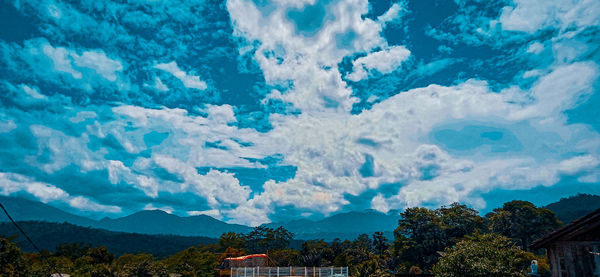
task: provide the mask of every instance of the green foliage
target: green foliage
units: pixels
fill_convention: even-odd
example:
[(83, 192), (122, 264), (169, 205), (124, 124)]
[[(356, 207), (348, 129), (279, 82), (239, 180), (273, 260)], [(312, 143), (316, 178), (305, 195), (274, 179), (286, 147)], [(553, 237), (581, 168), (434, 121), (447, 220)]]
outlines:
[(437, 210), (440, 218), (442, 227), (444, 230), (444, 236), (450, 241), (445, 241), (445, 245), (454, 244), (461, 238), (472, 233), (477, 230), (484, 230), (486, 226), (485, 225), (484, 220), (475, 209), (468, 208), (465, 204), (454, 203), (447, 207), (443, 206)]
[(74, 267), (72, 260), (66, 257), (45, 256), (45, 257), (38, 254), (27, 253), (24, 255), (29, 267), (29, 272), (30, 276), (48, 276), (54, 273), (61, 272), (61, 273), (72, 272)]
[(268, 250), (281, 249), (287, 248), (295, 235), (282, 227), (278, 227), (277, 229), (268, 228), (263, 226), (258, 226), (253, 229), (250, 233), (245, 236), (246, 247), (250, 253), (266, 253)]
[(0, 276), (5, 276), (9, 277), (26, 276), (27, 271), (26, 266), (26, 261), (23, 256), (21, 251), (16, 244), (9, 239), (0, 237)]
[(331, 265), (331, 261), (335, 258), (334, 255), (333, 249), (330, 248), (328, 243), (327, 243), (322, 240), (313, 240), (302, 243), (302, 248), (300, 252), (300, 256), (301, 262), (303, 266), (318, 267), (323, 266), (327, 266)]
[[(64, 243), (75, 244), (81, 242), (85, 242), (95, 246), (102, 245), (106, 246), (112, 253), (118, 256), (128, 253), (134, 253), (143, 252), (152, 254), (157, 257), (165, 257), (194, 245), (200, 244), (205, 245), (217, 243), (217, 239), (202, 237), (190, 237), (167, 235), (150, 235), (116, 232), (77, 226), (72, 224), (29, 221), (18, 222), (25, 231), (38, 245), (41, 249), (56, 249), (59, 244)], [(0, 236), (10, 236), (16, 234), (14, 226), (9, 222), (0, 222)], [(25, 241), (21, 236), (14, 241), (26, 252), (30, 252), (34, 251), (30, 244)], [(79, 257), (83, 254), (79, 253), (71, 251), (72, 255)], [(85, 248), (85, 244), (79, 246)]]
[(242, 234), (237, 233), (233, 232), (227, 232), (229, 233), (224, 233), (220, 236), (219, 241), (219, 245), (222, 252), (228, 248), (241, 249), (245, 247), (246, 243), (246, 239), (244, 235)]
[(202, 251), (195, 247), (191, 247), (183, 251), (177, 253), (164, 260), (163, 261), (170, 273), (176, 273), (180, 274), (184, 277), (207, 277), (213, 275), (213, 271), (217, 266), (218, 255), (210, 252)]
[(433, 270), (437, 276), (444, 277), (472, 277), (485, 276), (496, 277), (515, 276), (527, 276), (528, 269), (533, 255), (522, 250), (510, 239), (494, 233), (486, 234), (477, 233), (472, 236), (468, 236), (463, 240), (459, 241), (455, 246), (447, 249)]
[(274, 262), (276, 266), (280, 266), (284, 267), (291, 266), (295, 266), (300, 264), (300, 251), (293, 249), (278, 249), (276, 250), (269, 251), (269, 255), (270, 259)]
[(438, 252), (451, 245), (461, 238), (477, 230), (484, 228), (483, 218), (479, 216), (476, 210), (468, 208), (466, 205), (455, 203), (447, 207), (442, 207), (436, 210), (432, 210), (425, 208), (408, 208), (401, 214), (402, 218), (399, 221), (399, 226), (394, 232), (395, 239), (394, 244), (394, 254), (399, 257), (410, 265), (416, 265), (422, 268), (430, 268), (435, 263), (439, 257)]
[(88, 251), (90, 249), (90, 245), (89, 244), (85, 244), (78, 242), (74, 243), (69, 243), (59, 244), (56, 248), (55, 256), (66, 257), (72, 260), (74, 260), (85, 255)]
[(388, 239), (384, 236), (383, 232), (375, 232), (373, 235), (373, 250), (374, 248), (376, 254), (381, 256), (385, 254), (385, 253), (389, 247)]
[(168, 277), (169, 273), (165, 265), (159, 262), (155, 261), (151, 254), (140, 254), (134, 255), (130, 254), (126, 254), (118, 258), (116, 261), (117, 268), (119, 269), (117, 275), (121, 277)]
[(350, 275), (354, 277), (385, 277), (392, 276), (391, 273), (384, 268), (381, 267), (377, 259), (370, 259), (350, 268)]
[(488, 217), (490, 231), (495, 232), (507, 237), (511, 238), (516, 241), (521, 248), (527, 250), (530, 243), (561, 226), (560, 222), (552, 211), (544, 208), (538, 208), (530, 202), (516, 200), (505, 203), (502, 208), (495, 209), (485, 217)]

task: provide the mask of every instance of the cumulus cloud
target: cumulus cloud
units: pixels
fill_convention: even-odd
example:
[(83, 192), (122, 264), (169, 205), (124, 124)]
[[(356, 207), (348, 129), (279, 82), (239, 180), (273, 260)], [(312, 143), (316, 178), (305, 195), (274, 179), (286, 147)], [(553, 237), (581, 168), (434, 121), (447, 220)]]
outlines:
[(380, 16), (377, 17), (377, 21), (381, 24), (388, 24), (386, 23), (397, 21), (402, 15), (402, 14), (405, 10), (405, 9), (401, 3), (394, 3), (385, 13)]
[(39, 92), (39, 89), (36, 87), (30, 87), (26, 85), (22, 84), (21, 86), (24, 92), (31, 97), (39, 100), (43, 100), (47, 99), (47, 97)]
[[(184, 86), (188, 88), (192, 88), (202, 90), (204, 90), (208, 87), (204, 81), (201, 81), (199, 76), (190, 75), (179, 68), (179, 67), (175, 61), (173, 61), (169, 63), (161, 63), (154, 66), (156, 68), (170, 73), (182, 82)], [(163, 89), (166, 87), (160, 87)], [(160, 82), (160, 79), (157, 80)]]
[[(322, 3), (296, 2), (281, 2), (269, 4), (273, 11), (265, 15), (253, 2), (244, 0), (227, 1), (227, 7), (235, 28), (235, 33), (246, 38), (247, 40), (260, 42), (254, 56), (260, 67), (268, 84), (283, 85), (291, 81), (294, 87), (284, 93), (274, 90), (269, 97), (291, 103), (304, 112), (328, 110), (349, 111), (356, 99), (351, 96), (351, 91), (341, 79), (338, 69), (338, 64), (344, 56), (357, 52), (369, 52), (376, 47), (387, 46), (385, 41), (380, 35), (383, 26), (370, 19), (360, 17), (368, 12), (368, 1), (339, 1), (321, 8)], [(322, 26), (313, 33), (307, 34), (302, 32), (304, 22), (288, 16), (290, 11), (305, 8), (312, 5), (326, 10), (322, 20)], [(300, 13), (299, 16), (312, 16), (314, 15)]]
[(565, 0), (554, 0), (550, 1), (540, 0), (516, 0), (513, 6), (507, 6), (502, 9), (500, 20), (503, 30), (520, 31), (530, 33), (534, 33), (539, 30), (551, 26), (563, 30), (573, 27), (579, 28), (598, 24), (600, 19), (600, 2), (592, 0), (575, 1)]
[(402, 46), (393, 46), (383, 50), (371, 53), (364, 57), (356, 59), (353, 63), (353, 72), (347, 76), (348, 79), (354, 81), (359, 81), (368, 77), (368, 72), (374, 70), (383, 74), (389, 73), (393, 71), (401, 65), (401, 63), (408, 59), (410, 55), (410, 51)]
[(537, 54), (541, 53), (544, 49), (544, 45), (542, 43), (536, 41), (532, 43), (531, 43), (528, 48), (527, 51), (529, 53)]
[(84, 76), (80, 70), (74, 68), (74, 66), (81, 68), (89, 68), (93, 70), (98, 74), (102, 76), (106, 79), (112, 82), (117, 80), (116, 72), (123, 70), (122, 62), (108, 58), (104, 52), (100, 51), (85, 51), (80, 55), (73, 50), (62, 47), (55, 48), (47, 42), (41, 46), (45, 55), (49, 57), (53, 61), (55, 70), (58, 71), (68, 73), (76, 79), (80, 79)]
[(116, 81), (117, 77), (116, 72), (123, 70), (123, 66), (121, 62), (108, 58), (104, 52), (100, 51), (99, 52), (93, 51), (86, 51), (79, 55), (75, 53), (71, 53), (74, 63), (79, 67), (83, 67), (92, 69), (106, 79), (110, 81)]
[(65, 48), (61, 47), (55, 48), (49, 44), (42, 45), (43, 53), (51, 59), (54, 65), (54, 69), (57, 71), (68, 73), (74, 77), (72, 78), (78, 79), (82, 79), (82, 73), (74, 69), (72, 65), (72, 59), (70, 51)]

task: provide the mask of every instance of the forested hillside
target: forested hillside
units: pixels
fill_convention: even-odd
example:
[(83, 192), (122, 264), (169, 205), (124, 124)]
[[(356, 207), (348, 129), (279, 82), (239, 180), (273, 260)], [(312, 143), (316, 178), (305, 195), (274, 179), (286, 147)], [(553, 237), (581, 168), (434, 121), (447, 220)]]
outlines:
[(544, 207), (551, 210), (555, 213), (557, 217), (563, 224), (567, 224), (596, 210), (596, 209), (600, 209), (600, 196), (596, 195), (586, 194), (577, 194), (577, 195), (564, 198), (560, 199), (558, 202), (552, 203)]
[[(149, 235), (130, 233), (117, 232), (78, 226), (67, 223), (53, 223), (34, 221), (27, 221), (18, 223), (40, 248), (50, 250), (54, 250), (58, 245), (68, 243), (83, 243), (84, 245), (99, 246), (103, 245), (107, 247), (109, 251), (118, 256), (127, 253), (148, 253), (158, 257), (164, 257), (185, 249), (191, 246), (216, 243), (217, 239), (205, 237), (194, 237), (167, 235)], [(7, 237), (18, 235), (15, 241), (19, 247), (28, 252), (34, 251), (31, 245), (19, 234), (17, 229), (9, 222), (0, 223), (0, 235)]]

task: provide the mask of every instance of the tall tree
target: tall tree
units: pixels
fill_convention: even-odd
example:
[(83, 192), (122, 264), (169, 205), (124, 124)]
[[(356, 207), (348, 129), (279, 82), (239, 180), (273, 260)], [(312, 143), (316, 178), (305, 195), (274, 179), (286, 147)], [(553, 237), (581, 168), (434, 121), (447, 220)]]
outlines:
[(266, 252), (267, 248), (267, 242), (265, 239), (269, 228), (262, 226), (257, 226), (249, 233), (245, 236), (246, 248), (250, 253), (262, 253)]
[(250, 233), (245, 236), (245, 241), (246, 247), (250, 253), (263, 253), (268, 250), (279, 249), (283, 249), (287, 247), (295, 235), (282, 227), (276, 229), (268, 228), (264, 226), (258, 226), (253, 229)]
[(537, 208), (532, 202), (516, 200), (505, 203), (502, 208), (495, 209), (487, 215), (490, 230), (508, 237), (516, 241), (521, 248), (527, 250), (530, 243), (537, 239), (558, 228), (562, 225), (553, 212), (544, 208)]
[(446, 239), (444, 243), (445, 247), (455, 244), (460, 239), (467, 235), (471, 234), (477, 230), (484, 230), (485, 226), (483, 218), (479, 214), (477, 210), (470, 208), (463, 204), (458, 203), (454, 203), (447, 207), (443, 206), (437, 210), (439, 214), (444, 231)]
[(228, 248), (240, 249), (244, 249), (246, 245), (246, 241), (244, 235), (242, 234), (237, 233), (233, 232), (228, 232), (222, 234), (219, 239), (219, 243), (220, 251), (224, 251)]
[(373, 239), (373, 247), (376, 252), (376, 254), (381, 255), (379, 256), (384, 255), (389, 246), (388, 239), (384, 236), (383, 232), (375, 232), (372, 237)]
[(288, 247), (290, 243), (294, 236), (294, 234), (281, 226), (276, 229), (268, 229), (266, 238), (268, 242), (267, 244), (270, 250), (275, 249), (284, 249)]
[(300, 252), (300, 258), (303, 266), (329, 266), (335, 258), (333, 250), (330, 245), (322, 240), (315, 240), (307, 241), (302, 244), (302, 248)]
[(437, 251), (442, 250), (445, 244), (444, 242), (445, 236), (441, 220), (436, 211), (423, 208), (416, 207), (414, 208), (408, 208), (401, 214), (402, 218), (399, 221), (399, 226), (394, 232), (395, 239), (394, 244), (394, 253), (406, 261), (413, 265), (417, 265), (422, 268), (428, 268), (437, 261), (438, 255)]

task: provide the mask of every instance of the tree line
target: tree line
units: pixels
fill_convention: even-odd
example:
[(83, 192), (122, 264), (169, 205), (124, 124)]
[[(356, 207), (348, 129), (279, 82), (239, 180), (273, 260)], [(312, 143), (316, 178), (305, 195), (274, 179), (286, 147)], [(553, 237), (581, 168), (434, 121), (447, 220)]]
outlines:
[(348, 266), (352, 277), (391, 276), (397, 273), (429, 273), (438, 276), (526, 276), (532, 259), (538, 260), (540, 274), (548, 274), (549, 268), (543, 253), (532, 253), (527, 245), (562, 225), (551, 210), (538, 207), (527, 201), (510, 201), (483, 217), (475, 210), (458, 203), (434, 209), (420, 207), (408, 208), (402, 213), (392, 240), (380, 232), (359, 235), (355, 240), (344, 240), (336, 239), (332, 241), (316, 240), (304, 241), (297, 247), (289, 247), (295, 235), (282, 227), (277, 228), (255, 227), (250, 233), (223, 233), (217, 243), (193, 246), (167, 257), (157, 258), (147, 253), (125, 254), (117, 257), (104, 246), (93, 247), (80, 243), (61, 244), (53, 251), (44, 250), (40, 253), (28, 253), (21, 251), (13, 241), (14, 237), (0, 237), (0, 276), (46, 276), (58, 272), (79, 276), (168, 276), (173, 273), (183, 276), (215, 276), (215, 271), (225, 258), (255, 253), (268, 253), (271, 263), (277, 266), (304, 266), (309, 267)]

